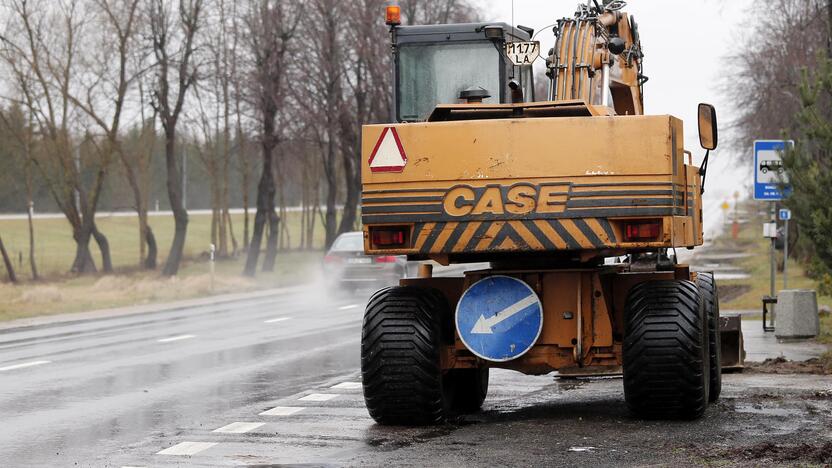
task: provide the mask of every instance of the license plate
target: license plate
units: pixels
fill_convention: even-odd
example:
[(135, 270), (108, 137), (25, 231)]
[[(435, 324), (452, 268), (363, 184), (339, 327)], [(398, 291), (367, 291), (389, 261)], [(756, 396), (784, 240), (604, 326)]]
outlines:
[(367, 264), (371, 263), (371, 259), (369, 258), (348, 258), (346, 263), (355, 264)]

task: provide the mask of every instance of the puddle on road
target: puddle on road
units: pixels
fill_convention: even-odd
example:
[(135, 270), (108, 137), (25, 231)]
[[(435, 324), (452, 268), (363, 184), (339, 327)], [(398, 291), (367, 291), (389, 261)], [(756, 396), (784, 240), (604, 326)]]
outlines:
[(769, 407), (757, 404), (736, 404), (733, 410), (739, 413), (748, 413), (769, 416), (789, 417), (790, 416), (802, 416), (806, 414), (806, 412), (796, 408)]

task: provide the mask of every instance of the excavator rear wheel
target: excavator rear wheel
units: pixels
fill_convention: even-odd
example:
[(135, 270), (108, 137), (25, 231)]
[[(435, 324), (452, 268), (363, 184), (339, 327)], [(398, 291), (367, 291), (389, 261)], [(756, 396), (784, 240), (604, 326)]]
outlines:
[(424, 425), (441, 423), (451, 409), (451, 389), (446, 387), (440, 364), (440, 347), (442, 339), (442, 321), (447, 312), (448, 304), (440, 294), (429, 290), (411, 287), (389, 287), (374, 294), (368, 303), (363, 322), (361, 349), (361, 365), (365, 402), (370, 415), (376, 422), (386, 425)]
[(664, 280), (641, 283), (632, 288), (629, 294), (625, 309), (625, 335), (623, 347), (623, 377), (626, 403), (630, 410), (639, 417), (666, 419), (694, 419), (702, 416), (709, 401), (709, 367), (708, 325), (703, 298), (697, 285), (690, 281)]
[(719, 328), (719, 303), (718, 290), (715, 281), (713, 272), (701, 272), (697, 274), (697, 284), (702, 294), (708, 324), (710, 381), (709, 396), (711, 402), (717, 401), (721, 392), (722, 381), (721, 380), (721, 342)]

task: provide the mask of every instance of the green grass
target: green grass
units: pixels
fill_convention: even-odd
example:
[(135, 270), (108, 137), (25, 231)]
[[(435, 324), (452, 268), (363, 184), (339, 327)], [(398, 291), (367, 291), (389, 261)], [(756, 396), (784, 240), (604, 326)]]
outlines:
[[(207, 254), (210, 244), (210, 215), (190, 215), (183, 262), (176, 278), (163, 278), (158, 271), (146, 271), (137, 267), (139, 263), (138, 225), (136, 217), (102, 217), (97, 220), (98, 227), (108, 237), (115, 274), (77, 276), (68, 274), (76, 250), (69, 225), (65, 219), (35, 219), (36, 259), (41, 281), (31, 281), (28, 260), (28, 224), (26, 220), (0, 220), (0, 235), (15, 265), (21, 283), (12, 285), (5, 282), (5, 270), (0, 268), (0, 321), (36, 316), (169, 301), (297, 284), (317, 278), (324, 241), (324, 230), (319, 222), (315, 227), (313, 245), (317, 250), (305, 251), (297, 250), (301, 235), (301, 212), (289, 212), (284, 220), (288, 234), (287, 248), (279, 251), (275, 271), (271, 273), (258, 272), (257, 278), (242, 277), (244, 259), (243, 255), (218, 260), (215, 264), (215, 276), (212, 284)], [(171, 216), (154, 216), (149, 219), (159, 246), (158, 263), (163, 266), (173, 235), (174, 224)], [(232, 216), (232, 224), (238, 243), (242, 244), (243, 214)], [(96, 265), (100, 268), (100, 253), (95, 243), (91, 242)], [(23, 263), (19, 263), (19, 253), (23, 253)]]
[(322, 253), (318, 251), (283, 251), (278, 256), (275, 271), (268, 273), (259, 272), (255, 278), (248, 278), (241, 275), (245, 259), (241, 257), (216, 262), (214, 280), (212, 284), (209, 261), (204, 260), (184, 262), (179, 275), (172, 278), (161, 277), (158, 272), (134, 271), (125, 274), (101, 275), (67, 276), (47, 282), (27, 282), (17, 285), (0, 282), (0, 321), (46, 315), (165, 302), (229, 293), (236, 293), (292, 285), (314, 280), (318, 277)]
[[(34, 223), (36, 263), (40, 274), (48, 279), (67, 273), (75, 255), (75, 245), (68, 221), (62, 219), (36, 219)], [(132, 217), (102, 217), (97, 219), (98, 229), (108, 237), (114, 269), (120, 270), (135, 268), (139, 263), (139, 249), (138, 218)], [(28, 260), (28, 225), (25, 219), (0, 221), (0, 235), (20, 277), (25, 278), (30, 275)], [(211, 243), (210, 231), (211, 215), (190, 215), (184, 252), (185, 258), (195, 258), (208, 251)], [(172, 241), (174, 228), (172, 216), (151, 216), (149, 222), (154, 232), (159, 250), (159, 265), (163, 265)], [(289, 249), (299, 246), (301, 235), (301, 212), (288, 212), (285, 221), (289, 236)], [(243, 214), (234, 214), (232, 218), (233, 230), (239, 245), (243, 243)], [(324, 230), (318, 222), (314, 232), (314, 246), (319, 249), (323, 247)], [(100, 251), (93, 240), (91, 246), (97, 268), (101, 266)], [(18, 262), (21, 252), (23, 256), (23, 263)], [(253, 224), (253, 211), (250, 219)]]

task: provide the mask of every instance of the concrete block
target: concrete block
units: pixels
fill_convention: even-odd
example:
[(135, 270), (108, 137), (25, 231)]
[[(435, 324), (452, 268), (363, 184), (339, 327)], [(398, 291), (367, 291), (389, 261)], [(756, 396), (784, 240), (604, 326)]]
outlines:
[(811, 338), (817, 336), (819, 332), (819, 319), (816, 292), (812, 290), (783, 290), (778, 293), (775, 309), (775, 337), (780, 338), (790, 339), (801, 338)]

